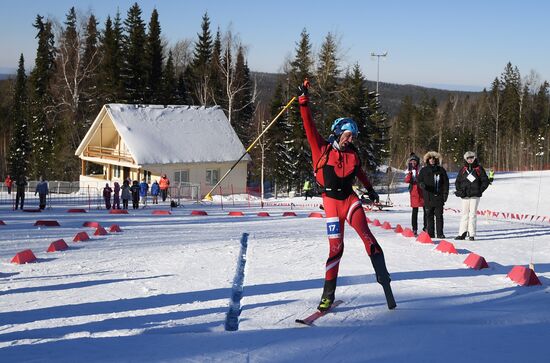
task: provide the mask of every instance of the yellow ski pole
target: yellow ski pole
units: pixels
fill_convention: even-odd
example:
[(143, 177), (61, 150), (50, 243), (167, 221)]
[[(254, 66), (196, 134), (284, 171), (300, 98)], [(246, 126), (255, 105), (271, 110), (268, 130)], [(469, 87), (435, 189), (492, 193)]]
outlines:
[(283, 113), (295, 100), (297, 96), (294, 96), (286, 105), (275, 117), (267, 126), (257, 138), (255, 139), (241, 156), (230, 168), (205, 196), (204, 199), (212, 202), (212, 198), (211, 194), (215, 189), (230, 173), (235, 167), (245, 156), (255, 145), (260, 139), (276, 121)]

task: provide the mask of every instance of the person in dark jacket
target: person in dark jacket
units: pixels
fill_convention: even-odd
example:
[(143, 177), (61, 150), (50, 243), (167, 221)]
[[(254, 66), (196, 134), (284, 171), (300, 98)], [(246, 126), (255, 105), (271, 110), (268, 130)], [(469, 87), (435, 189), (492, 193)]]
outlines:
[(121, 190), (120, 185), (119, 183), (115, 181), (114, 183), (113, 196), (113, 209), (120, 209), (120, 192)]
[(130, 189), (130, 185), (128, 180), (124, 180), (123, 185), (121, 189), (122, 189), (121, 195), (123, 203), (123, 209), (127, 210), (128, 208), (129, 201), (132, 197), (131, 191)]
[(103, 190), (103, 196), (105, 204), (105, 206), (107, 210), (111, 209), (111, 196), (112, 190), (108, 183), (106, 183), (106, 185)]
[[(418, 186), (417, 180), (420, 168), (420, 160), (418, 156), (413, 152), (410, 156), (408, 160), (408, 171), (405, 177), (405, 183), (409, 184), (408, 188), (410, 195), (410, 206), (412, 207), (412, 211), (411, 222), (414, 235), (417, 236), (418, 234), (418, 212), (419, 208), (424, 209), (424, 201), (422, 191)], [(423, 230), (425, 231), (427, 227), (426, 224), (426, 214), (423, 210)]]
[(133, 209), (139, 209), (140, 191), (140, 187), (137, 180), (134, 180), (130, 189), (132, 195)]
[(490, 182), (485, 170), (479, 163), (474, 152), (468, 150), (464, 155), (465, 164), (458, 174), (455, 183), (456, 191), (455, 196), (462, 198), (462, 216), (459, 231), (459, 235), (454, 239), (459, 240), (464, 240), (468, 234), (470, 240), (475, 240), (477, 217), (477, 211), (480, 199), (483, 193), (488, 187)]
[(16, 193), (15, 208), (17, 211), (20, 201), (20, 205), (22, 211), (24, 207), (25, 191), (27, 184), (27, 180), (25, 176), (22, 175), (17, 178), (16, 187)]
[(160, 187), (158, 181), (155, 180), (151, 187), (152, 203), (154, 204), (158, 204), (158, 196), (160, 192)]
[[(449, 189), (449, 180), (445, 169), (440, 165), (441, 161), (441, 156), (438, 152), (430, 151), (425, 154), (424, 159), (425, 166), (420, 171), (417, 180), (418, 186), (422, 189), (427, 222), (427, 231), (430, 237), (434, 238), (434, 229), (437, 229), (437, 238), (445, 238), (444, 232), (443, 211), (444, 204), (447, 201)], [(434, 216), (435, 218), (435, 227), (434, 224)]]
[(38, 192), (39, 198), (39, 209), (44, 210), (46, 206), (46, 198), (49, 191), (47, 181), (44, 180), (42, 176), (40, 176), (39, 181), (36, 186), (35, 193), (35, 197)]

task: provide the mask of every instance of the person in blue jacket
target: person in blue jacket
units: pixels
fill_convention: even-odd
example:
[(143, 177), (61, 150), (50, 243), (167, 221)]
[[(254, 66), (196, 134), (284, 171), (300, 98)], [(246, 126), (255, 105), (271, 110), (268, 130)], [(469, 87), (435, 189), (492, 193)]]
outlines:
[(147, 193), (149, 189), (149, 187), (147, 183), (145, 178), (144, 177), (139, 185), (140, 191), (140, 199), (141, 199), (143, 204), (143, 208), (145, 208), (147, 204)]
[(157, 180), (155, 180), (151, 187), (152, 203), (154, 204), (158, 204), (158, 196), (160, 192), (160, 188), (159, 184)]
[(38, 184), (36, 186), (35, 195), (35, 197), (38, 192), (39, 198), (39, 209), (44, 210), (46, 206), (46, 197), (49, 191), (48, 188), (48, 182), (44, 180), (42, 176), (40, 176)]

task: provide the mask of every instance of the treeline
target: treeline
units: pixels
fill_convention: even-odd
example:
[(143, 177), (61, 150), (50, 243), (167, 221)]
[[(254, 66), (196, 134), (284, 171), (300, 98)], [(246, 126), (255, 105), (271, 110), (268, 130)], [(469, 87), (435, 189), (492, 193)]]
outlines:
[(184, 39), (169, 47), (161, 34), (161, 27), (157, 10), (153, 10), (148, 24), (144, 23), (140, 6), (136, 3), (128, 10), (125, 20), (118, 12), (114, 17), (108, 16), (101, 30), (93, 13), (82, 17), (73, 7), (67, 12), (63, 24), (37, 15), (34, 24), (38, 43), (34, 67), (28, 76), (25, 72), (25, 61), (21, 54), (16, 80), (2, 82), (3, 91), (0, 100), (0, 128), (2, 132), (0, 174), (25, 175), (35, 179), (42, 175), (50, 179), (78, 180), (80, 164), (74, 153), (102, 106), (107, 103), (152, 104), (189, 104), (222, 107), (243, 142), (248, 142), (252, 136), (250, 132), (254, 114), (254, 90), (243, 44), (231, 30), (211, 32), (208, 14), (204, 14), (200, 30), (195, 41)]
[[(343, 116), (352, 118), (358, 123), (359, 137), (354, 142), (359, 150), (361, 161), (366, 170), (373, 171), (386, 160), (389, 154), (389, 130), (386, 113), (382, 111), (378, 96), (367, 88), (367, 82), (357, 63), (350, 68), (343, 62), (339, 41), (334, 34), (328, 33), (319, 48), (318, 53), (314, 54), (308, 32), (304, 29), (301, 34), (291, 58), (286, 61), (283, 67), (284, 73), (280, 75), (270, 104), (264, 105), (259, 102), (257, 106), (260, 117), (256, 127), (259, 134), (265, 124), (275, 117), (293, 96), (297, 96), (297, 88), (306, 78), (311, 82), (310, 97), (310, 106), (318, 129), (322, 136), (326, 137), (330, 136), (330, 128), (334, 120)], [(252, 179), (260, 180), (262, 163), (269, 180), (276, 184), (277, 188), (286, 190), (300, 189), (305, 180), (313, 177), (311, 154), (304, 132), (297, 102), (296, 101), (272, 128), (267, 138), (253, 152)], [(267, 109), (269, 117), (262, 116)]]
[(495, 78), (489, 89), (484, 89), (477, 97), (452, 95), (445, 101), (438, 104), (433, 98), (424, 98), (421, 102), (414, 104), (408, 96), (403, 99), (399, 113), (391, 120), (391, 164), (402, 168), (411, 151), (416, 151), (419, 155), (428, 150), (439, 150), (449, 168), (456, 170), (463, 162), (462, 156), (466, 150), (475, 151), (483, 165), (500, 170), (533, 170), (550, 168), (550, 115), (549, 82), (540, 80), (534, 72), (523, 80), (518, 69), (508, 62), (500, 76)]

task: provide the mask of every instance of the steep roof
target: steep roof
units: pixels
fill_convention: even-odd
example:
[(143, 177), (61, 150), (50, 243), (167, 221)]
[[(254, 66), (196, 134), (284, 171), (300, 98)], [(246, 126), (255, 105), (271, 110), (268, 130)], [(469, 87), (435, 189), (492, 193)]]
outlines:
[[(177, 106), (147, 105), (109, 104), (104, 106), (117, 130), (138, 165), (152, 164), (215, 162), (224, 162), (235, 161), (246, 151), (224, 113), (219, 107)], [(86, 137), (77, 152), (85, 145)], [(91, 133), (96, 125), (92, 125), (89, 134)], [(248, 154), (244, 160), (250, 160)], [(100, 122), (97, 118), (94, 124)]]

